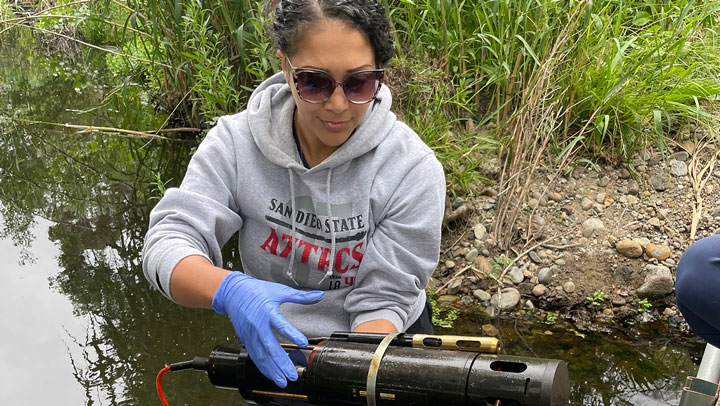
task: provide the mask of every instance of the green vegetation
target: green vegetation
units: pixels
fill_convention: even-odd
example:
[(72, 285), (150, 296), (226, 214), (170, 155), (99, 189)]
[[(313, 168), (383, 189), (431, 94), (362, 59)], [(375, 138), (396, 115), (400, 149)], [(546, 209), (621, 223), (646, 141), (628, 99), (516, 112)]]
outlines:
[(491, 269), (492, 269), (498, 272), (502, 272), (511, 262), (512, 264), (512, 259), (511, 259), (504, 254), (495, 257), (493, 257), (493, 263), (490, 265)]
[(555, 324), (555, 321), (556, 323), (558, 316), (558, 312), (548, 311), (545, 318), (545, 323), (550, 324)]
[[(716, 28), (720, 13), (720, 1), (669, 0), (653, 3), (630, 0), (520, 0), (513, 2), (494, 0), (384, 0), (395, 31), (399, 54), (390, 67), (388, 82), (395, 94), (397, 114), (412, 126), (436, 152), (446, 169), (451, 192), (469, 193), (471, 184), (484, 182), (476, 168), (490, 155), (509, 159), (529, 143), (543, 143), (534, 153), (553, 153), (563, 165), (594, 165), (594, 161), (629, 162), (635, 152), (647, 144), (655, 144), (662, 152), (688, 122), (715, 129), (718, 119), (711, 113), (720, 91), (717, 68), (720, 64), (719, 36)], [(117, 79), (115, 92), (122, 94), (128, 87), (141, 86), (149, 95), (154, 106), (172, 116), (168, 121), (207, 130), (219, 116), (241, 110), (255, 85), (280, 68), (265, 29), (269, 18), (262, 0), (108, 0), (103, 2), (59, 0), (26, 9), (16, 3), (0, 1), (2, 37), (10, 34), (19, 26), (31, 27), (54, 39), (76, 38), (80, 47), (94, 47), (107, 51), (107, 66)], [(534, 125), (533, 133), (516, 131)], [(532, 154), (520, 159), (535, 159)]]
[(607, 299), (607, 295), (605, 292), (599, 291), (595, 291), (591, 296), (587, 296), (585, 299), (589, 302), (590, 305), (594, 307), (598, 307), (602, 305), (605, 301)]
[(637, 309), (636, 309), (638, 313), (643, 313), (648, 311), (652, 308), (652, 304), (650, 303), (649, 302), (647, 298), (642, 298), (644, 299), (639, 300)]

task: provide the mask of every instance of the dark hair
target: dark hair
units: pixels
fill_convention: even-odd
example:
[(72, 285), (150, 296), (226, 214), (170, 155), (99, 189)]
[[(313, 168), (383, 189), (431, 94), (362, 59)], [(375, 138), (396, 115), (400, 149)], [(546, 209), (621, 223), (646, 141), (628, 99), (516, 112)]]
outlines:
[(377, 0), (273, 0), (270, 7), (276, 4), (274, 21), (270, 30), (272, 40), (276, 48), (290, 56), (297, 50), (296, 41), (308, 30), (312, 29), (312, 24), (328, 18), (347, 21), (366, 34), (374, 51), (376, 64), (383, 67), (392, 57), (394, 53), (393, 39), (390, 32), (390, 26), (383, 7)]

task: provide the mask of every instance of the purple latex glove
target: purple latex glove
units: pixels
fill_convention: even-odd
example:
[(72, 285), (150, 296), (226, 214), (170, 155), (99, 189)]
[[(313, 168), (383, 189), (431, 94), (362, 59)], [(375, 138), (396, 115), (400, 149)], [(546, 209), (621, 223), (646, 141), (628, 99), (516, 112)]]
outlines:
[(308, 339), (279, 312), (279, 305), (284, 302), (303, 304), (312, 304), (321, 300), (325, 293), (321, 291), (300, 291), (281, 284), (259, 280), (240, 272), (232, 272), (223, 279), (214, 296), (211, 307), (220, 315), (229, 315), (238, 337), (246, 348), (253, 362), (264, 375), (283, 388), (287, 386), (287, 379), (295, 381), (298, 377), (295, 367), (273, 333), (274, 329), (300, 347), (307, 347)]

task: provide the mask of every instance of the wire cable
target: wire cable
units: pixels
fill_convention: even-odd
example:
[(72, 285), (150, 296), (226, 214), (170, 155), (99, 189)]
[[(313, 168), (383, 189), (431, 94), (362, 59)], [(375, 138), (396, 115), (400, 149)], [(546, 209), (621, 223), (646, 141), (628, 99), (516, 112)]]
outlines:
[(157, 392), (163, 406), (169, 406), (169, 403), (167, 401), (163, 392), (162, 385), (162, 377), (163, 375), (171, 370), (170, 366), (165, 366), (158, 374), (156, 380), (156, 384)]

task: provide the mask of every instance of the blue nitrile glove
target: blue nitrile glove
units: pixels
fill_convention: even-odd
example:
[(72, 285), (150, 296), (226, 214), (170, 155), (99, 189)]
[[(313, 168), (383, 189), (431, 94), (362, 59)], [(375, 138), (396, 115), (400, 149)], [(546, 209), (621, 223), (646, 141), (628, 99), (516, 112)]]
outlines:
[(229, 315), (238, 337), (246, 348), (251, 358), (260, 371), (280, 387), (285, 388), (288, 380), (295, 381), (298, 377), (295, 367), (273, 333), (273, 328), (299, 346), (305, 348), (308, 344), (308, 339), (279, 312), (279, 305), (284, 302), (303, 304), (311, 304), (320, 301), (325, 293), (321, 291), (300, 291), (281, 284), (259, 280), (240, 272), (231, 272), (222, 281), (213, 298), (212, 307), (220, 315)]

